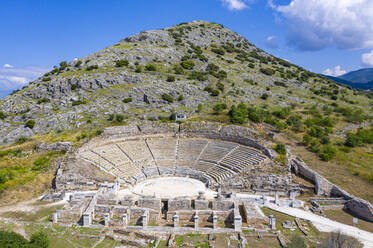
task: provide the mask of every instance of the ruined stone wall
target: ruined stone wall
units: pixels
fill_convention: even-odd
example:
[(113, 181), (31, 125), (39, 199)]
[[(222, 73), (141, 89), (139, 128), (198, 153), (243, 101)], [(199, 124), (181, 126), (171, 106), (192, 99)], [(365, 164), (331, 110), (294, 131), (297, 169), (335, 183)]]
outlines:
[(315, 189), (317, 194), (329, 196), (334, 197), (342, 197), (347, 201), (344, 206), (344, 209), (353, 215), (371, 222), (373, 222), (373, 207), (371, 203), (362, 199), (355, 197), (329, 181), (310, 168), (299, 158), (289, 155), (289, 164), (295, 173), (301, 176), (315, 184)]

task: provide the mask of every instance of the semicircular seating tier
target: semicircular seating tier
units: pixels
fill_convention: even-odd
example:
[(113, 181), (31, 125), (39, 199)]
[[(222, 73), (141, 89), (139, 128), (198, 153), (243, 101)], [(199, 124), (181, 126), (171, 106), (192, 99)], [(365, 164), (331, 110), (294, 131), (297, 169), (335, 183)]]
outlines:
[(132, 184), (147, 178), (163, 176), (177, 176), (194, 178), (202, 181), (207, 184), (218, 183), (239, 173), (246, 169), (260, 165), (267, 157), (260, 151), (255, 148), (231, 142), (198, 138), (155, 137), (151, 138), (142, 138), (119, 140), (100, 145), (87, 147), (80, 152), (79, 156), (85, 160), (97, 166), (103, 170)]

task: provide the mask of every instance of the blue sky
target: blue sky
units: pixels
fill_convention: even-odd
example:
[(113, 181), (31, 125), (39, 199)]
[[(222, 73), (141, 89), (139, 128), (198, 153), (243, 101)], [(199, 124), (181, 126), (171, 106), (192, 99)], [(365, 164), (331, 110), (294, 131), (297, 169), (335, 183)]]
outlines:
[(87, 55), (117, 42), (121, 39), (144, 30), (162, 28), (193, 20), (204, 20), (220, 23), (242, 35), (257, 46), (272, 54), (290, 61), (314, 72), (336, 75), (364, 67), (373, 67), (373, 0), (208, 0), (160, 0), (156, 1), (144, 0), (68, 0), (61, 1), (47, 0), (1, 0), (0, 5), (0, 93), (21, 87), (63, 60), (69, 60)]

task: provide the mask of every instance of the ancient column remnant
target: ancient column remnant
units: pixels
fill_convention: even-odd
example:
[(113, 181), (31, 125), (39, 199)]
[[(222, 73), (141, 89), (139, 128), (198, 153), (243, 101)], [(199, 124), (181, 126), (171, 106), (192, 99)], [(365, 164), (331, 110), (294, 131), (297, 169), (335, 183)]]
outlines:
[(178, 215), (174, 215), (173, 218), (174, 226), (175, 228), (179, 227), (179, 216)]
[(200, 216), (196, 215), (194, 217), (194, 229), (198, 229), (199, 227), (199, 217)]
[(278, 205), (279, 205), (279, 194), (277, 191), (275, 194), (275, 204)]
[(105, 227), (108, 227), (109, 225), (110, 218), (110, 214), (109, 213), (105, 213), (104, 215), (104, 219)]
[(86, 227), (91, 225), (91, 215), (88, 213), (84, 213), (83, 216), (83, 226), (84, 226)]
[(276, 230), (276, 220), (273, 215), (269, 215), (269, 222), (271, 230)]
[(242, 230), (242, 217), (239, 215), (235, 215), (234, 218), (234, 230), (237, 232), (241, 232)]
[(145, 211), (142, 216), (142, 224), (143, 228), (146, 228), (148, 224), (148, 213), (149, 212)]
[(126, 228), (128, 224), (127, 214), (123, 214), (122, 217), (123, 227)]
[(217, 229), (218, 227), (218, 216), (214, 215), (213, 218), (213, 229)]
[(56, 212), (52, 214), (52, 219), (53, 223), (57, 223), (58, 221), (58, 213)]

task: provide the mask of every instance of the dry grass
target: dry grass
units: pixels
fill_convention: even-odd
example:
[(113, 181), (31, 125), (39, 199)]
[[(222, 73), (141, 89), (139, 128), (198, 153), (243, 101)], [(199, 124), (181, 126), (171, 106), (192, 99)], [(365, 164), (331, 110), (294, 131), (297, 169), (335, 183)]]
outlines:
[(366, 152), (362, 152), (362, 148), (354, 148), (350, 153), (344, 154), (343, 152), (339, 151), (336, 158), (328, 162), (321, 161), (317, 154), (310, 152), (303, 146), (299, 144), (295, 140), (285, 136), (286, 135), (279, 135), (277, 140), (291, 147), (293, 153), (297, 155), (305, 161), (309, 167), (313, 169), (332, 182), (348, 192), (371, 202), (373, 202), (373, 184), (364, 177), (352, 174), (349, 164), (353, 161), (360, 165), (359, 166), (360, 170), (372, 173), (373, 156), (369, 156)]

